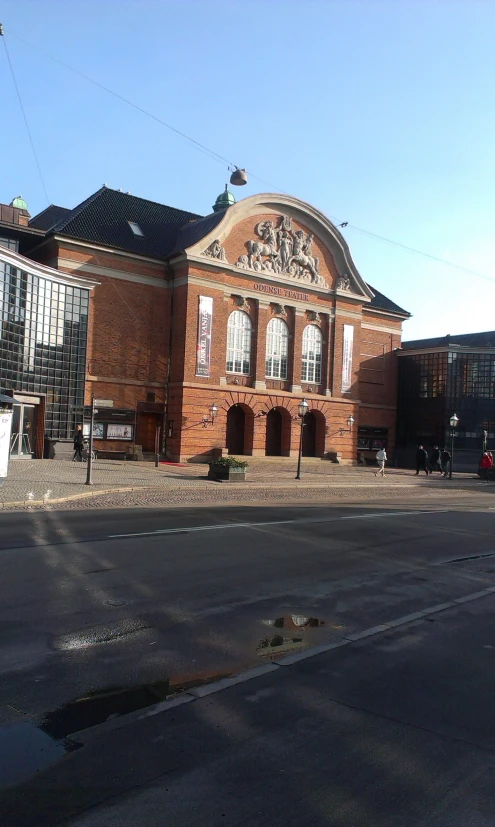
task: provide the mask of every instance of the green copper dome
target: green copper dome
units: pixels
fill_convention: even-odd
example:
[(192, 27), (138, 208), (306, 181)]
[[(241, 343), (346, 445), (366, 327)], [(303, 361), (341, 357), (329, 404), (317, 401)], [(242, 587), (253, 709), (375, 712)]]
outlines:
[(230, 192), (229, 192), (226, 183), (225, 189), (217, 198), (212, 208), (214, 212), (217, 212), (225, 209), (233, 205), (236, 201), (234, 195)]
[(15, 198), (14, 198), (10, 205), (12, 207), (28, 212), (28, 206), (26, 202), (22, 197), (23, 196), (19, 196)]

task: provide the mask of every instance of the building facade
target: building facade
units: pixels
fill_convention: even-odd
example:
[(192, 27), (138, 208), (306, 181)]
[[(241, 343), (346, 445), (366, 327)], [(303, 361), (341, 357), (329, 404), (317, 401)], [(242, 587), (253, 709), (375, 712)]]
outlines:
[[(410, 315), (365, 282), (355, 267), (348, 246), (338, 229), (314, 207), (289, 196), (266, 194), (253, 196), (235, 204), (227, 192), (217, 199), (213, 213), (203, 218), (104, 187), (72, 211), (53, 205), (30, 221), (19, 240), (25, 257), (57, 272), (61, 283), (79, 290), (79, 307), (89, 308), (85, 323), (78, 317), (77, 348), (66, 351), (85, 365), (85, 404), (93, 397), (113, 400), (114, 409), (99, 410), (95, 435), (99, 451), (123, 451), (140, 444), (145, 452), (153, 452), (156, 438), (164, 454), (172, 461), (206, 461), (221, 453), (249, 456), (296, 456), (300, 442), (299, 402), (305, 397), (310, 407), (305, 419), (303, 453), (308, 456), (339, 458), (342, 462), (355, 462), (359, 452), (372, 457), (379, 446), (394, 448), (397, 387), (397, 350), (400, 346), (402, 323)], [(73, 430), (77, 420), (55, 407), (81, 398), (80, 371), (76, 382), (59, 394), (61, 403), (46, 395), (45, 433), (61, 438)], [(57, 322), (53, 342), (42, 338), (34, 323), (34, 342), (26, 352), (43, 367), (44, 348), (52, 347), (55, 363), (69, 333)], [(0, 384), (16, 393), (29, 384), (19, 375), (3, 373)], [(69, 381), (68, 357), (54, 379)], [(69, 318), (58, 306), (49, 311), (50, 319)], [(7, 222), (0, 222), (0, 236), (9, 237)]]
[(404, 342), (399, 353), (399, 376), (397, 454), (404, 459), (422, 442), (427, 446), (448, 444), (450, 439), (449, 420), (453, 413), (457, 413), (459, 420), (455, 441), (460, 461), (475, 468), (487, 438), (492, 447), (495, 436), (495, 332), (486, 332)]

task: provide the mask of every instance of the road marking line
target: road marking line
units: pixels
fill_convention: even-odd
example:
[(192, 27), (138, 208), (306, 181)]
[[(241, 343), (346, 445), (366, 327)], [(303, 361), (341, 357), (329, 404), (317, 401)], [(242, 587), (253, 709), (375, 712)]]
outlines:
[(244, 523), (235, 523), (173, 528), (153, 530), (144, 532), (108, 535), (108, 539), (117, 539), (148, 536), (154, 536), (170, 534), (181, 534), (194, 532), (243, 528), (253, 528), (277, 525), (298, 524), (333, 522), (348, 520), (360, 519), (383, 518), (401, 516), (408, 516), (449, 513), (450, 509), (443, 509), (439, 510), (388, 512), (336, 517), (295, 519)]

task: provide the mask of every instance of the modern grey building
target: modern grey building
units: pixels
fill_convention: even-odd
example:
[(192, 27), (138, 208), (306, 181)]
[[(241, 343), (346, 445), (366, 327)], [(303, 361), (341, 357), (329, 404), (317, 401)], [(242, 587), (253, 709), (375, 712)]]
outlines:
[(484, 444), (485, 432), (489, 448), (495, 449), (495, 330), (490, 332), (455, 335), (403, 342), (399, 355), (397, 442), (396, 454), (399, 464), (407, 463), (418, 444), (423, 444), (428, 450), (435, 444), (441, 447), (450, 441), (449, 419), (455, 412), (459, 419), (455, 440), (458, 465), (475, 469)]

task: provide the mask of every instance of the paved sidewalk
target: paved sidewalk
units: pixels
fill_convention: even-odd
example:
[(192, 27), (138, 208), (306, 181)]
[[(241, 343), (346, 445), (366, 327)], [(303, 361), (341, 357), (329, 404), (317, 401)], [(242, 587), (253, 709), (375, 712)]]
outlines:
[(248, 480), (244, 483), (218, 483), (207, 480), (208, 465), (203, 464), (175, 466), (161, 463), (157, 469), (152, 463), (123, 462), (108, 460), (96, 460), (93, 466), (93, 486), (86, 486), (86, 464), (52, 460), (11, 461), (7, 480), (0, 488), (0, 507), (4, 509), (43, 506), (92, 508), (97, 507), (197, 504), (255, 501), (324, 501), (330, 499), (345, 499), (358, 494), (364, 499), (376, 498), (377, 492), (386, 491), (386, 497), (424, 497), (425, 490), (433, 499), (453, 490), (460, 493), (480, 491), (487, 494), (493, 490), (492, 484), (482, 484), (474, 474), (458, 474), (452, 482), (440, 476), (416, 477), (412, 470), (390, 469), (384, 479), (375, 479), (373, 468), (338, 466), (322, 460), (304, 459), (302, 480), (295, 480), (295, 461), (282, 459), (264, 460), (252, 458), (249, 462)]

